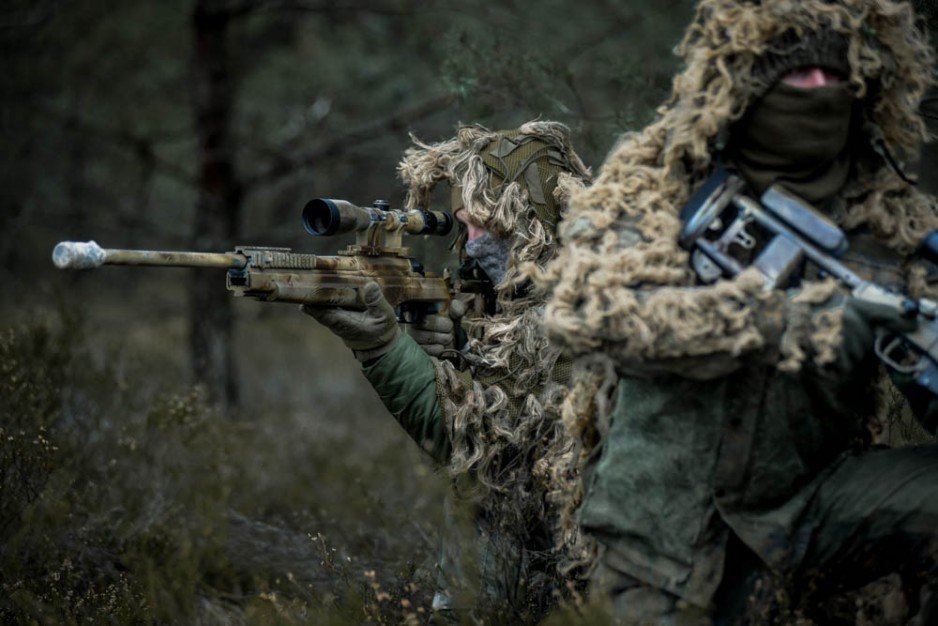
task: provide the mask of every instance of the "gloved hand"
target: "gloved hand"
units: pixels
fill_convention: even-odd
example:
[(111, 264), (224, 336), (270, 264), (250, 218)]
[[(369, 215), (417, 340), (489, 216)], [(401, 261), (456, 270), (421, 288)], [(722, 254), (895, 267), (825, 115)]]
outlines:
[(446, 350), (461, 349), (464, 342), (464, 336), (460, 342), (456, 339), (460, 332), (460, 323), (467, 310), (466, 304), (462, 300), (455, 299), (451, 301), (447, 315), (437, 314), (427, 315), (415, 322), (406, 325), (407, 332), (429, 356), (440, 358)]
[[(917, 321), (901, 315), (892, 307), (865, 302), (849, 298), (844, 311), (844, 340), (842, 351), (856, 358), (863, 348), (859, 343), (865, 332), (864, 341), (868, 341), (868, 346), (872, 346), (876, 336), (876, 329), (881, 328), (890, 334), (909, 333), (916, 329)], [(917, 383), (913, 374), (903, 373), (887, 368), (888, 373), (894, 385), (907, 399), (914, 415), (929, 433), (935, 434), (938, 427), (938, 398)], [(866, 325), (865, 330), (858, 329), (859, 323), (856, 318), (861, 318)], [(848, 339), (853, 331), (854, 339)]]
[(400, 333), (394, 309), (385, 298), (377, 282), (370, 282), (365, 284), (361, 291), (362, 301), (366, 307), (364, 311), (353, 310), (336, 307), (303, 305), (302, 311), (310, 315), (336, 335), (353, 351), (357, 359), (362, 362), (379, 357), (386, 353)]
[(845, 371), (850, 371), (866, 358), (872, 352), (879, 328), (890, 333), (906, 333), (914, 331), (917, 325), (916, 320), (903, 316), (901, 312), (892, 306), (870, 302), (847, 296), (843, 306), (843, 337), (838, 361)]

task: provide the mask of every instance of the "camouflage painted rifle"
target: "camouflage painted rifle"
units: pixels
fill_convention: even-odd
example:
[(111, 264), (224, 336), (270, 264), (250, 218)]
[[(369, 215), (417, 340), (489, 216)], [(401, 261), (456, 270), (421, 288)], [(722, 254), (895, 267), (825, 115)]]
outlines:
[(364, 308), (359, 295), (362, 287), (371, 280), (377, 282), (390, 303), (397, 308), (402, 316), (445, 310), (450, 299), (449, 285), (444, 278), (425, 271), (419, 262), (410, 257), (410, 250), (403, 246), (402, 235), (447, 235), (453, 228), (453, 219), (448, 213), (422, 210), (390, 210), (386, 202), (379, 200), (371, 207), (358, 207), (344, 200), (314, 199), (305, 206), (302, 217), (305, 230), (315, 236), (327, 236), (356, 232), (356, 242), (335, 256), (296, 253), (287, 248), (251, 246), (238, 246), (232, 252), (222, 253), (104, 249), (94, 242), (60, 242), (53, 251), (53, 261), (59, 269), (88, 269), (108, 265), (128, 265), (227, 268), (226, 286), (235, 296), (250, 297), (263, 301)]

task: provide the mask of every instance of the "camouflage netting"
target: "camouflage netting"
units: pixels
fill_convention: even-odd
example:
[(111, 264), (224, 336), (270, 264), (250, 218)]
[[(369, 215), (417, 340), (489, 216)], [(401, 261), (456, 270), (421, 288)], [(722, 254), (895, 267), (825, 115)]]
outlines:
[[(873, 148), (874, 140), (883, 140), (891, 154), (914, 157), (925, 134), (917, 105), (931, 80), (932, 54), (909, 6), (900, 2), (848, 0), (834, 4), (820, 0), (747, 2), (704, 0), (679, 50), (687, 67), (675, 80), (672, 97), (659, 111), (658, 120), (640, 133), (626, 135), (609, 156), (596, 183), (571, 199), (571, 215), (560, 232), (568, 246), (542, 279), (555, 292), (547, 311), (548, 324), (558, 341), (574, 353), (609, 352), (620, 366), (646, 363), (650, 360), (724, 352), (734, 357), (766, 348), (761, 286), (744, 275), (711, 288), (689, 291), (680, 288), (695, 284), (686, 253), (677, 244), (680, 208), (714, 167), (714, 149), (718, 136), (740, 117), (763, 87), (753, 75), (753, 67), (772, 47), (771, 42), (789, 40), (792, 32), (802, 36), (823, 28), (847, 39), (851, 89), (865, 104), (863, 112), (872, 137), (861, 153), (843, 195), (842, 226), (849, 229), (866, 225), (891, 248), (907, 255), (928, 231), (938, 226), (934, 200), (921, 194), (899, 177)], [(794, 368), (799, 353), (820, 353), (811, 345), (814, 332), (808, 331), (808, 345), (785, 339), (782, 363)], [(827, 344), (829, 320), (818, 320), (820, 341)], [(921, 290), (921, 279), (912, 281)]]
[[(838, 315), (813, 305), (825, 301), (835, 289), (832, 285), (806, 283), (798, 302), (762, 292), (761, 282), (746, 273), (711, 287), (696, 288), (687, 253), (677, 245), (681, 208), (715, 168), (715, 152), (730, 127), (767, 88), (758, 63), (767, 57), (795, 53), (791, 42), (810, 41), (813, 33), (822, 32), (846, 42), (850, 89), (861, 101), (865, 138), (835, 215), (846, 230), (868, 225), (876, 238), (903, 255), (911, 253), (925, 234), (938, 226), (935, 200), (906, 183), (881, 155), (887, 152), (901, 160), (914, 160), (926, 132), (917, 106), (932, 82), (933, 55), (920, 23), (908, 3), (883, 0), (765, 0), (761, 1), (701, 0), (694, 20), (677, 50), (686, 65), (674, 81), (671, 97), (658, 110), (657, 120), (642, 131), (625, 135), (611, 152), (594, 184), (572, 195), (569, 214), (560, 227), (563, 250), (537, 279), (541, 288), (553, 290), (544, 318), (552, 338), (570, 353), (591, 359), (587, 369), (610, 377), (605, 385), (593, 379), (577, 385), (569, 396), (565, 419), (586, 455), (602, 431), (602, 420), (571, 408), (603, 404), (615, 372), (652, 373), (656, 365), (703, 363), (702, 368), (686, 367), (685, 375), (720, 376), (722, 363), (732, 363), (744, 356), (769, 360), (785, 370), (796, 370), (808, 359), (821, 365), (833, 359), (841, 338)], [(923, 268), (910, 260), (905, 267), (913, 295), (927, 295)]]
[[(531, 268), (542, 267), (558, 253), (554, 229), (570, 190), (589, 180), (590, 172), (574, 151), (564, 124), (537, 121), (526, 123), (515, 131), (493, 132), (479, 126), (461, 127), (455, 139), (437, 144), (416, 143), (399, 166), (399, 172), (409, 191), (407, 207), (425, 206), (436, 184), (446, 182), (455, 190), (454, 206), (463, 206), (471, 220), (497, 236), (511, 238), (512, 246), (505, 278), (496, 287), (496, 312), (471, 324), (468, 357), (474, 365), (471, 377), (446, 361), (437, 361), (442, 403), (450, 429), (453, 452), (449, 470), (456, 476), (470, 476), (479, 493), (473, 494), (502, 530), (523, 536), (542, 519), (556, 535), (556, 554), (546, 556), (554, 562), (555, 579), (539, 581), (550, 588), (562, 583), (564, 564), (580, 561), (589, 550), (574, 527), (568, 526), (557, 535), (560, 511), (576, 482), (574, 446), (559, 417), (566, 390), (558, 349), (549, 345), (542, 325), (545, 294), (531, 287)], [(461, 236), (456, 244), (460, 249), (465, 238)]]

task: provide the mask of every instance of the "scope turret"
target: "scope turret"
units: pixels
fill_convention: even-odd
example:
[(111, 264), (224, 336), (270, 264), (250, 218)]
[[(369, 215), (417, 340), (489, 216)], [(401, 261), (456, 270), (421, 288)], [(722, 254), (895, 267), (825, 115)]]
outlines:
[(400, 225), (400, 229), (409, 234), (446, 235), (452, 231), (453, 219), (448, 213), (439, 211), (429, 211), (418, 209), (407, 211), (391, 211), (387, 202), (380, 200), (376, 201), (373, 207), (363, 208), (344, 200), (323, 198), (316, 198), (307, 203), (302, 211), (302, 219), (305, 230), (313, 236), (328, 236), (366, 230), (375, 223), (396, 220)]

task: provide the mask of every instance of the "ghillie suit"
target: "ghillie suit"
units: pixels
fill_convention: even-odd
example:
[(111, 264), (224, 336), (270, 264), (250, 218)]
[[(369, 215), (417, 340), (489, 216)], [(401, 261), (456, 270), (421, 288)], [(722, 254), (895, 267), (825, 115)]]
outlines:
[[(938, 96), (938, 86), (934, 86), (928, 93), (922, 103), (922, 115), (934, 140), (923, 147), (920, 167), (919, 181), (922, 188), (932, 194), (938, 192), (938, 139)], [(932, 0), (916, 0), (912, 3), (923, 17), (931, 34), (931, 40), (933, 48), (938, 48), (938, 4)], [(938, 65), (932, 70), (938, 73)]]
[[(494, 239), (510, 245), (500, 280), (494, 286), (494, 307), (479, 316), (464, 321), (469, 343), (455, 360), (434, 359), (438, 397), (448, 441), (448, 470), (456, 479), (458, 494), (474, 502), (489, 553), (484, 560), (505, 561), (514, 581), (484, 579), (505, 577), (500, 572), (482, 573), (484, 587), (510, 587), (484, 591), (498, 601), (514, 604), (514, 612), (536, 617), (566, 591), (567, 567), (588, 551), (575, 527), (559, 528), (560, 509), (575, 481), (572, 445), (559, 417), (571, 363), (548, 343), (542, 325), (544, 294), (533, 288), (528, 275), (532, 267), (542, 267), (556, 255), (555, 225), (560, 221), (568, 190), (589, 180), (589, 172), (572, 148), (565, 125), (534, 121), (512, 131), (493, 132), (479, 126), (462, 126), (454, 139), (436, 144), (419, 143), (407, 152), (398, 170), (408, 190), (407, 207), (427, 206), (430, 194), (441, 181), (451, 185), (453, 210), (464, 209), (470, 221), (485, 228)], [(466, 233), (464, 226), (453, 245), (465, 255)]]
[[(925, 234), (938, 226), (936, 202), (905, 181), (904, 160), (915, 157), (925, 133), (917, 105), (932, 82), (932, 53), (909, 4), (884, 0), (762, 0), (703, 0), (678, 50), (686, 63), (656, 121), (641, 132), (626, 135), (610, 153), (595, 183), (572, 196), (570, 214), (561, 226), (562, 253), (537, 280), (553, 292), (544, 317), (552, 338), (569, 352), (618, 375), (616, 402), (608, 415), (571, 415), (570, 426), (591, 440), (606, 433), (579, 519), (606, 548), (601, 568), (622, 601), (638, 611), (649, 588), (663, 593), (647, 603), (677, 607), (679, 597), (708, 617), (719, 602), (718, 588), (730, 575), (727, 549), (748, 553), (777, 572), (810, 575), (804, 568), (837, 540), (811, 526), (842, 493), (862, 508), (876, 489), (858, 489), (861, 470), (901, 452), (894, 470), (881, 469), (882, 485), (904, 485), (878, 503), (907, 510), (914, 498), (930, 499), (920, 476), (933, 476), (921, 464), (934, 463), (935, 448), (849, 455), (869, 441), (864, 422), (873, 417), (875, 402), (869, 397), (883, 373), (870, 353), (871, 337), (854, 335), (862, 325), (833, 284), (806, 273), (796, 293), (763, 290), (761, 279), (750, 273), (701, 287), (678, 240), (681, 209), (722, 162), (740, 171), (757, 197), (774, 178), (810, 200), (847, 232), (852, 247), (844, 261), (861, 274), (915, 296), (934, 295), (925, 264), (910, 256)], [(807, 169), (774, 172), (749, 141), (778, 99), (802, 97), (778, 83), (790, 70), (817, 65), (844, 74), (846, 84), (808, 97), (824, 99), (822, 114), (848, 100), (848, 117), (817, 128), (843, 142)], [(784, 145), (788, 131), (788, 107), (777, 107), (773, 140)], [(596, 383), (572, 391), (571, 397), (588, 398)], [(915, 481), (901, 473), (923, 470)], [(930, 504), (921, 514), (935, 516)]]

